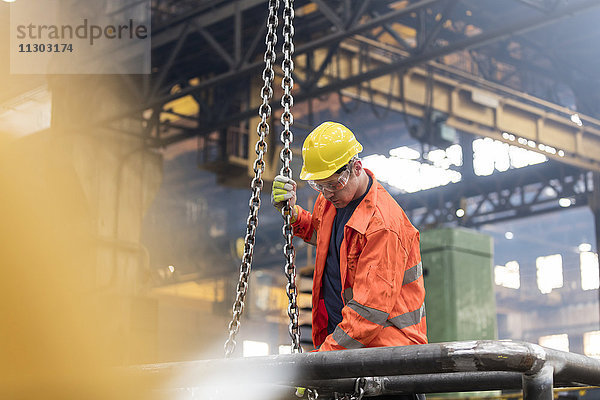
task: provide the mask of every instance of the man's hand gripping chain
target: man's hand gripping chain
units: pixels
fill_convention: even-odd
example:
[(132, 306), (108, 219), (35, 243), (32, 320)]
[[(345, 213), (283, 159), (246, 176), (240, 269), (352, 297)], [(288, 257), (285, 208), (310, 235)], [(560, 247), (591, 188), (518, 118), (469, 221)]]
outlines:
[(287, 201), (292, 211), (292, 222), (294, 222), (297, 216), (297, 210), (295, 210), (296, 198), (296, 189), (297, 185), (295, 181), (282, 175), (277, 175), (274, 179), (272, 188), (271, 199), (272, 204), (279, 210), (282, 210)]

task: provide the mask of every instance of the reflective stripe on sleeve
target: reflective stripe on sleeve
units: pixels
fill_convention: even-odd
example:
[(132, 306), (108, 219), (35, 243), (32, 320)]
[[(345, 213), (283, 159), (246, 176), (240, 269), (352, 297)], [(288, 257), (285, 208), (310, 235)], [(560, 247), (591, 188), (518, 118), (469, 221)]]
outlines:
[(405, 271), (403, 281), (403, 285), (405, 285), (413, 282), (417, 280), (423, 273), (422, 264), (420, 261), (418, 264), (410, 268)]
[(420, 308), (414, 311), (405, 313), (397, 316), (388, 320), (388, 324), (385, 326), (394, 326), (399, 329), (403, 329), (405, 328), (419, 323), (425, 315), (425, 304), (423, 303)]
[(353, 289), (350, 287), (343, 291), (343, 299), (345, 304), (347, 304), (349, 301), (353, 299)]
[(371, 322), (379, 325), (384, 326), (388, 318), (389, 314), (385, 312), (369, 307), (363, 305), (359, 303), (354, 300), (350, 300), (347, 304), (348, 307), (352, 309), (356, 312), (361, 316)]
[(341, 346), (345, 347), (347, 349), (356, 349), (364, 347), (362, 343), (348, 335), (342, 328), (338, 325), (332, 334), (332, 338)]

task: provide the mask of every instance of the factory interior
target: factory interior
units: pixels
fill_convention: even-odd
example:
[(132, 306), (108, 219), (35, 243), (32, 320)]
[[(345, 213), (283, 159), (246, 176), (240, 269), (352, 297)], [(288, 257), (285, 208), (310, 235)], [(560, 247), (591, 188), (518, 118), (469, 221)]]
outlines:
[[(60, 0), (62, 8), (81, 16), (131, 20), (151, 26), (140, 54), (133, 47), (118, 56), (99, 54), (105, 71), (85, 70), (82, 64), (40, 74), (37, 58), (17, 64), (14, 24), (19, 9), (38, 7), (40, 0), (1, 0), (0, 5), (0, 278), (0, 399), (282, 399), (299, 397), (327, 399), (398, 398), (407, 393), (426, 393), (427, 399), (600, 399), (600, 325), (600, 25), (600, 0)], [(325, 120), (347, 125), (363, 146), (360, 159), (404, 211), (420, 235), (428, 343), (382, 353), (387, 348), (317, 352), (311, 338), (311, 298), (316, 248), (295, 237), (290, 263), (285, 220), (271, 202), (273, 178), (287, 168), (298, 185), (297, 203), (310, 212), (320, 194), (298, 177), (303, 166), (302, 145), (311, 131)], [(541, 389), (534, 353), (554, 370), (554, 390)], [(397, 375), (377, 371), (369, 360), (395, 358), (379, 354), (398, 354)], [(460, 355), (455, 343), (471, 344), (475, 355)], [(362, 356), (365, 375), (350, 374)], [(298, 332), (302, 355), (296, 350), (289, 332)], [(293, 366), (304, 368), (297, 378), (284, 376)]]

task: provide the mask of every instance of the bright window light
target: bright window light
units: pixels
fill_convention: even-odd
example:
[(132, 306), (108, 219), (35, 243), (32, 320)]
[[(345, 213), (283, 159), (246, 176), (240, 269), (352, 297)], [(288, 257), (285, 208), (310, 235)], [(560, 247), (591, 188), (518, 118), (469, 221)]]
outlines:
[(592, 290), (599, 289), (600, 285), (599, 268), (598, 254), (591, 252), (580, 252), (580, 259), (581, 283), (583, 290)]
[(587, 243), (582, 243), (578, 246), (578, 250), (581, 252), (589, 252), (593, 249), (592, 248), (591, 244)]
[(405, 146), (390, 150), (390, 157), (377, 154), (362, 158), (362, 162), (365, 167), (371, 170), (379, 181), (385, 182), (405, 193), (411, 193), (457, 182), (461, 180), (461, 174), (448, 168), (453, 165), (457, 166), (462, 165), (462, 151), (459, 145), (453, 145), (445, 150), (432, 150), (427, 156), (429, 163), (422, 163), (416, 160), (420, 157), (420, 152)]
[(572, 201), (570, 199), (566, 198), (560, 198), (559, 201), (559, 206), (565, 208), (566, 208), (572, 205)]
[(291, 354), (291, 346), (289, 345), (279, 345), (278, 351), (279, 349), (279, 354)]
[[(510, 168), (521, 168), (527, 166), (545, 162), (548, 159), (543, 155), (538, 153), (489, 138), (477, 139), (473, 141), (474, 159), (474, 170), (476, 175), (483, 176), (491, 175), (495, 170), (501, 172), (508, 170)], [(519, 138), (520, 143), (531, 147), (535, 147), (535, 142)], [(506, 138), (511, 135), (506, 134)]]
[(420, 156), (420, 152), (406, 146), (402, 146), (402, 147), (395, 148), (389, 151), (390, 155), (390, 156), (405, 159), (418, 159)]
[(509, 288), (515, 289), (519, 289), (520, 287), (519, 262), (515, 261), (509, 261), (503, 266), (499, 265), (495, 266), (494, 272), (495, 280), (496, 285), (503, 286)]
[(600, 358), (600, 331), (592, 331), (584, 333), (583, 338), (584, 354), (589, 357)]
[(446, 151), (441, 149), (431, 150), (427, 155), (427, 159), (429, 160), (435, 164), (439, 164), (445, 161), (443, 160), (446, 159)]
[(576, 125), (580, 127), (583, 126), (583, 123), (579, 115), (580, 114), (572, 114), (570, 118), (572, 122), (576, 124)]
[(563, 277), (562, 256), (558, 254), (541, 257), (536, 258), (537, 277), (537, 285), (542, 294), (548, 294), (554, 289), (561, 288), (563, 285)]
[(514, 236), (513, 232), (509, 231), (505, 232), (505, 235), (504, 235), (507, 240), (511, 240), (515, 237)]
[(446, 156), (452, 165), (458, 166), (462, 165), (462, 147), (459, 145), (452, 145), (445, 150), (446, 154)]
[(5, 132), (16, 137), (20, 137), (49, 128), (51, 121), (51, 92), (45, 87), (40, 87), (23, 94), (14, 99), (0, 103), (0, 132)]
[(268, 343), (259, 341), (243, 340), (243, 356), (246, 357), (260, 356), (264, 356), (269, 354), (269, 347)]
[(540, 337), (538, 343), (542, 346), (562, 351), (569, 352), (569, 339), (567, 334), (558, 334), (556, 335), (552, 335), (544, 336)]

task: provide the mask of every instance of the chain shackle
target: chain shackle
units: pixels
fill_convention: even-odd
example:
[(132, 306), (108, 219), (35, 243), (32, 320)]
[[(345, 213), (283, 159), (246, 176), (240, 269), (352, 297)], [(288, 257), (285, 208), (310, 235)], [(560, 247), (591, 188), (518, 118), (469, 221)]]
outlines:
[(256, 230), (258, 223), (258, 214), (261, 203), (260, 196), (263, 185), (262, 175), (265, 167), (264, 155), (267, 151), (266, 137), (269, 133), (268, 119), (271, 115), (271, 108), (270, 104), (273, 94), (272, 84), (275, 75), (273, 70), (276, 60), (275, 48), (277, 40), (277, 35), (279, 0), (269, 0), (269, 12), (267, 21), (266, 48), (264, 59), (265, 65), (262, 76), (264, 84), (261, 90), (262, 103), (258, 109), (258, 113), (261, 119), (257, 126), (258, 139), (255, 148), (257, 157), (253, 165), (254, 177), (251, 183), (252, 192), (249, 203), (249, 213), (244, 244), (244, 252), (241, 262), (239, 280), (236, 288), (237, 292), (235, 301), (232, 308), (232, 319), (229, 325), (229, 336), (224, 346), (225, 356), (230, 358), (235, 350), (236, 344), (235, 337), (239, 331), (240, 325), (240, 319), (244, 309), (244, 304), (252, 262)]

